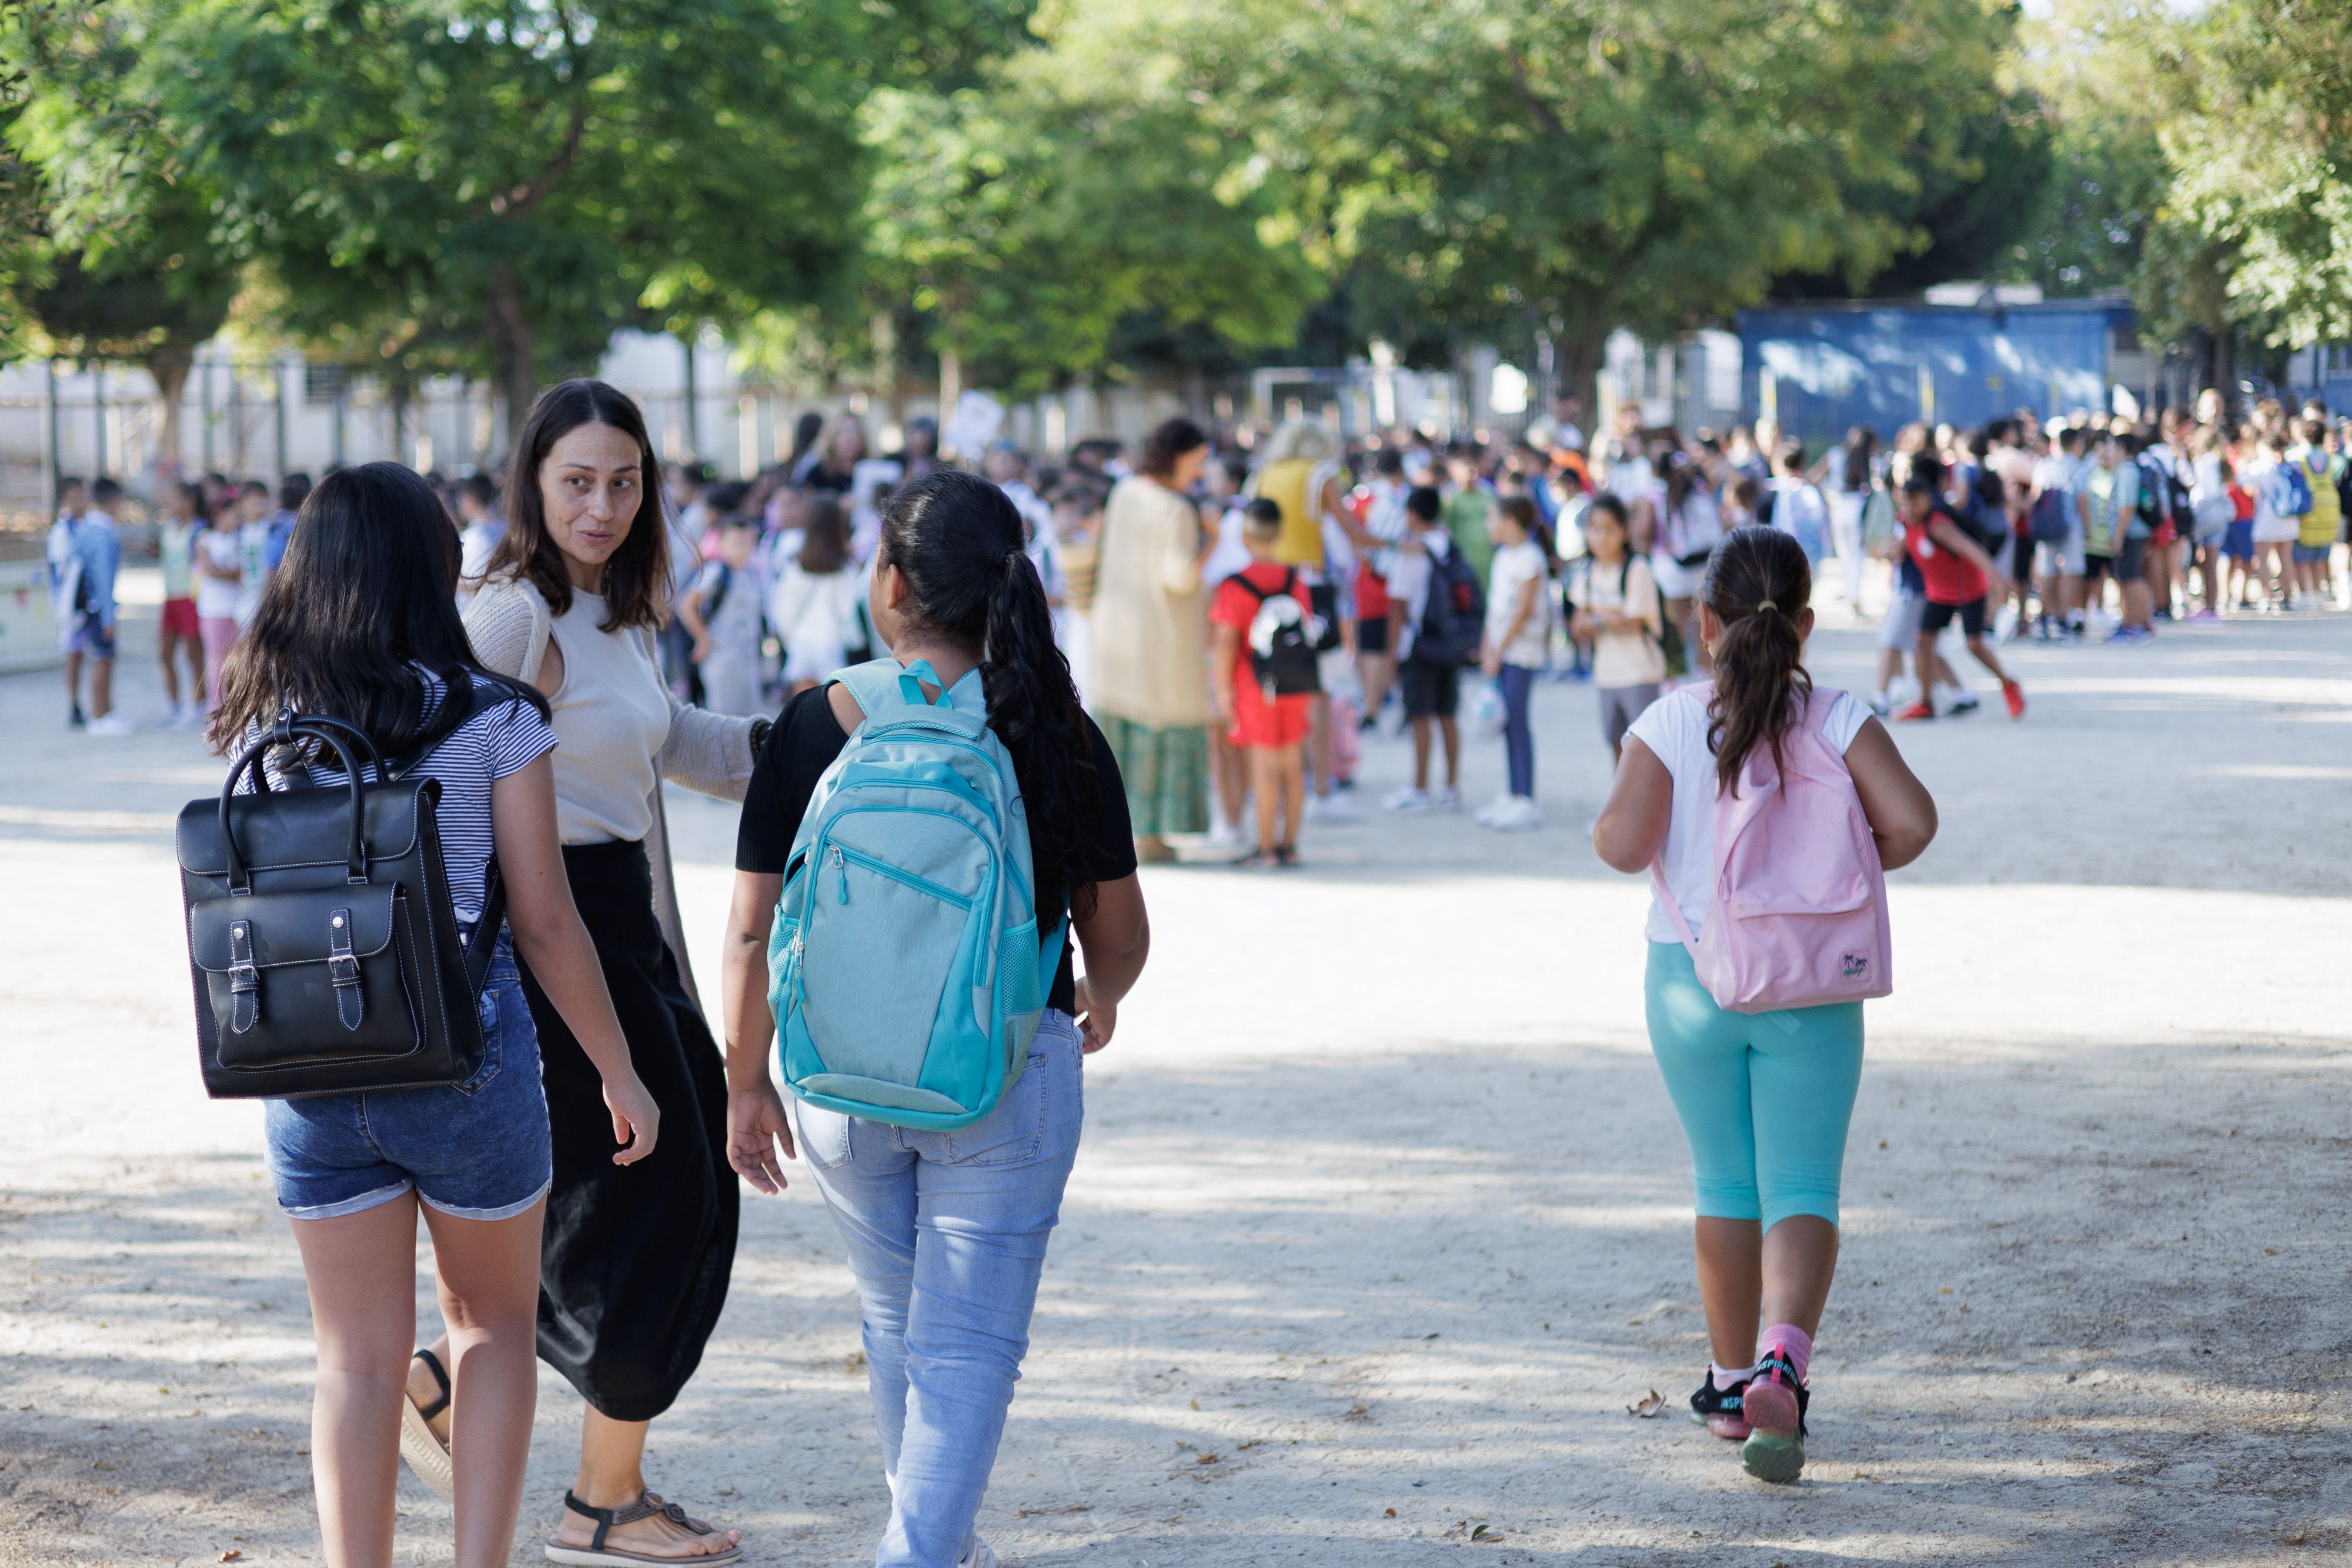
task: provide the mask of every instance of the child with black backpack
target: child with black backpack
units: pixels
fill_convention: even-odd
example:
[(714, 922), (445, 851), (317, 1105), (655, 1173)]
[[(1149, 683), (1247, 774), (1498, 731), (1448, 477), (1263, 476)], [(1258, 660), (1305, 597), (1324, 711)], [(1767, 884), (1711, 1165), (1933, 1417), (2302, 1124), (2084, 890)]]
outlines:
[[(383, 785), (382, 759), (416, 758), (399, 773), (435, 784), (434, 835), (446, 881), (399, 894), (441, 904), (436, 916), (492, 948), (462, 1007), (478, 1012), (483, 1052), (468, 1079), (331, 1092), (316, 1082), (266, 1100), (267, 1168), (302, 1257), (319, 1354), (310, 1449), (325, 1558), (336, 1564), (393, 1561), (398, 1453), (435, 1455), (418, 1471), (455, 1504), (455, 1563), (476, 1568), (509, 1562), (532, 1430), (542, 1230), (555, 1162), (539, 1040), (518, 961), (571, 1032), (600, 1082), (612, 1140), (596, 1157), (632, 1166), (655, 1150), (661, 1112), (639, 1074), (563, 871), (547, 699), (482, 664), (454, 605), (461, 549), (437, 495), (401, 465), (378, 461), (331, 474), (308, 497), (251, 624), (224, 664), (208, 738), (219, 752), (238, 755), (295, 713), (340, 726), (364, 747), (310, 758), (305, 787), (273, 796), (283, 803), (352, 789), (339, 762)], [(357, 876), (320, 894), (313, 961), (262, 950), (257, 1008), (237, 1029), (293, 1022), (331, 989), (336, 1009), (289, 1065), (336, 1064), (358, 1018), (415, 1026), (401, 994), (367, 996), (352, 946), (367, 946), (369, 894), (389, 919), (394, 890)], [(442, 1395), (420, 1409), (403, 1404), (415, 1333), (416, 1225), (431, 1231), (450, 1355), (421, 1355)], [(265, 924), (306, 894), (265, 890), (240, 902), (257, 947), (274, 935)], [(278, 749), (262, 759), (273, 786), (299, 758)], [(425, 1425), (447, 1408), (452, 1448), (441, 1448)], [(396, 853), (397, 837), (366, 846), (380, 862)]]
[(1322, 632), (1305, 580), (1276, 558), (1284, 519), (1278, 503), (1260, 497), (1245, 507), (1241, 531), (1251, 562), (1221, 583), (1209, 612), (1214, 636), (1212, 666), (1219, 716), (1228, 727), (1230, 743), (1246, 756), (1255, 802), (1257, 849), (1241, 863), (1254, 867), (1294, 867), (1298, 863), (1297, 839), (1305, 804), (1303, 744), (1310, 727), (1313, 695), (1320, 689), (1317, 647)]
[[(1485, 637), (1485, 599), (1476, 577), (1441, 522), (1443, 501), (1435, 488), (1419, 486), (1406, 499), (1407, 537), (1390, 576), (1391, 644), (1400, 653), (1399, 688), (1413, 738), (1414, 771), (1412, 786), (1389, 798), (1390, 810), (1411, 812), (1460, 809), (1458, 705), (1461, 667), (1477, 656)], [(1433, 728), (1444, 737), (1446, 784), (1433, 795), (1428, 787)]]

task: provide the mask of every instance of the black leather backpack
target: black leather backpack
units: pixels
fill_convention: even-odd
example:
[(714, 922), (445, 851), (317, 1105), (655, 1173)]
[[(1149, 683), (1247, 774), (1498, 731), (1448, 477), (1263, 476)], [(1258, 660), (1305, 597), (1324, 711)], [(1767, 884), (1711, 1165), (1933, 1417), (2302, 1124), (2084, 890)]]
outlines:
[[(436, 826), (439, 780), (385, 767), (366, 734), (337, 718), (286, 712), (234, 761), (218, 797), (190, 801), (175, 824), (203, 1078), (213, 1098), (284, 1098), (462, 1083), (479, 1070), (485, 1047), (477, 1003), (504, 913), (495, 861), (489, 869), (482, 919), (470, 944), (460, 939)], [(309, 745), (332, 753), (347, 777), (345, 784), (271, 789), (262, 760), (272, 748)], [(473, 706), (470, 681), (433, 728), (436, 741), (455, 730)], [(362, 766), (373, 763), (379, 782), (362, 782)], [(254, 791), (235, 792), (250, 768)]]

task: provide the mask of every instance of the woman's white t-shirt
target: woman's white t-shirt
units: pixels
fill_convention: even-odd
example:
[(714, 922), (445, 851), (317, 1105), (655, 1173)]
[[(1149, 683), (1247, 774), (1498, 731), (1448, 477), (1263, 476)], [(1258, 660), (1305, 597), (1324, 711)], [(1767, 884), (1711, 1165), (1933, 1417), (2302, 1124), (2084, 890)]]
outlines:
[[(1668, 769), (1675, 786), (1668, 833), (1660, 855), (1664, 875), (1694, 937), (1701, 933), (1715, 875), (1712, 832), (1717, 794), (1716, 757), (1707, 743), (1709, 684), (1683, 687), (1652, 704), (1630, 725), (1627, 738), (1640, 740)], [(1829, 744), (1842, 756), (1872, 716), (1849, 692), (1837, 692), (1822, 731)], [(1654, 942), (1679, 943), (1679, 936), (1653, 888), (1644, 936)]]

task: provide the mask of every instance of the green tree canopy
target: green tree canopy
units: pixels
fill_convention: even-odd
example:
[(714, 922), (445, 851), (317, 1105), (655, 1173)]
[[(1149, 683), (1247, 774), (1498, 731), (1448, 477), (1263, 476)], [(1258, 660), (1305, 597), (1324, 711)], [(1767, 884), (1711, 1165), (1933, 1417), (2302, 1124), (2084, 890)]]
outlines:
[(1758, 298), (1782, 274), (1841, 272), (1858, 284), (1917, 242), (1913, 225), (1853, 191), (1915, 193), (1927, 173), (1968, 173), (1967, 130), (2000, 105), (1995, 74), (2010, 18), (1972, 0), (1815, 0), (1761, 8), (1723, 0), (1345, 0), (1305, 8), (1273, 0), (1198, 0), (1150, 24), (1236, 139), (1244, 137), (1289, 204), (1300, 240), (1333, 276), (1348, 276), (1361, 322), (1435, 323), (1460, 335), (1532, 315), (1559, 334), (1568, 375), (1589, 380), (1613, 328), (1668, 336)]
[(2240, 319), (2256, 319), (2272, 342), (2298, 344), (2352, 335), (2352, 59), (2343, 44), (2352, 22), (2352, 0), (2223, 0), (2179, 23), (2172, 74), (2186, 106), (2163, 127), (2162, 141), (2175, 172), (2169, 201), (2179, 215), (2227, 257), (2226, 293)]
[[(130, 58), (120, 97), (146, 106), (142, 124), (108, 139), (125, 166), (169, 161), (214, 193), (215, 236), (273, 274), (289, 328), (397, 367), (488, 369), (518, 420), (547, 366), (571, 368), (592, 357), (616, 326), (736, 322), (759, 308), (811, 298), (853, 253), (866, 160), (855, 131), (856, 107), (879, 78), (964, 69), (973, 40), (1003, 34), (1020, 12), (985, 4), (893, 5), (856, 0), (621, 0), (579, 8), (555, 0), (118, 0), (89, 24)], [(77, 117), (77, 80), (56, 81), (46, 112), (61, 131)]]

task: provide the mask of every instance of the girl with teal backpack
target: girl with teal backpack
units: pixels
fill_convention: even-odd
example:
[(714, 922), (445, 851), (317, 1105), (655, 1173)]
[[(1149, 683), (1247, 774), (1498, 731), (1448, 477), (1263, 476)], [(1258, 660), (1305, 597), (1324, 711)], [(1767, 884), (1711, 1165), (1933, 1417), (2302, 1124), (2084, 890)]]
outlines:
[[(868, 1381), (893, 1507), (877, 1562), (885, 1568), (990, 1568), (997, 1560), (974, 1528), (1024, 1353), (1045, 1250), (1082, 1126), (1081, 1056), (1106, 1046), (1148, 951), (1148, 930), (1122, 783), (1110, 746), (1079, 706), (1016, 510), (1000, 488), (971, 474), (940, 469), (897, 493), (882, 525), (868, 608), (891, 657), (846, 670), (787, 703), (761, 752), (744, 805), (724, 977), (730, 1163), (761, 1192), (782, 1188), (782, 1160), (803, 1153), (840, 1228), (861, 1296)], [(789, 1117), (770, 1067), (798, 1103)]]

